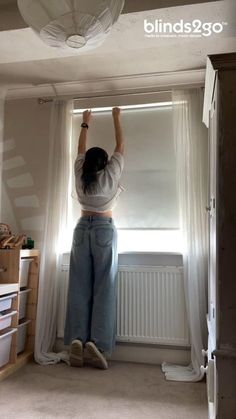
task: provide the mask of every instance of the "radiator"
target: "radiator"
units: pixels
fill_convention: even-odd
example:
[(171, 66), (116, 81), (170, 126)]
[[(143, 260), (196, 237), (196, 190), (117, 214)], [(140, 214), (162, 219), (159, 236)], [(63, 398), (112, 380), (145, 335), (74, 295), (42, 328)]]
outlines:
[[(189, 338), (185, 306), (183, 275), (183, 270), (181, 267), (145, 266), (119, 266), (117, 286), (117, 341), (183, 346), (189, 345)], [(66, 301), (68, 281), (68, 266), (63, 264), (59, 294), (58, 333), (58, 337), (63, 337), (63, 333), (66, 308)]]
[(124, 341), (146, 343), (155, 343), (173, 345), (189, 345), (189, 340), (187, 322), (186, 317), (182, 268), (178, 267), (161, 267), (125, 266), (119, 268), (118, 278), (117, 313), (117, 340)]

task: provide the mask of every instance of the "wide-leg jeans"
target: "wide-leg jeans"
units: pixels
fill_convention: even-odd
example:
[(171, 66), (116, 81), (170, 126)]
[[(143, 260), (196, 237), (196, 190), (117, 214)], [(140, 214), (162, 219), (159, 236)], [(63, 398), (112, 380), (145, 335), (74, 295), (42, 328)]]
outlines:
[(67, 310), (64, 337), (64, 342), (67, 346), (75, 339), (80, 339), (84, 344), (88, 341), (93, 341), (100, 351), (111, 353), (115, 346), (116, 322), (116, 292), (117, 288), (116, 279), (118, 261), (117, 248), (117, 231), (112, 218), (100, 216), (83, 216), (79, 220), (74, 230), (70, 260), (69, 281), (67, 304)]

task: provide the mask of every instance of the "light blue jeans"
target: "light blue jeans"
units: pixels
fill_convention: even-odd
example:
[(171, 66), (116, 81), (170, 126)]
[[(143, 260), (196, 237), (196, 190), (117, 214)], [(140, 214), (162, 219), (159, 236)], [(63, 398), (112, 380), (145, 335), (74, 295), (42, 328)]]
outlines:
[(116, 320), (116, 289), (117, 291), (116, 278), (118, 261), (117, 248), (117, 231), (112, 218), (100, 216), (83, 216), (79, 220), (74, 230), (73, 240), (70, 259), (69, 282), (66, 319), (64, 337), (64, 342), (67, 346), (75, 339), (80, 339), (84, 344), (88, 341), (93, 341), (100, 350), (109, 353), (111, 353), (115, 346)]

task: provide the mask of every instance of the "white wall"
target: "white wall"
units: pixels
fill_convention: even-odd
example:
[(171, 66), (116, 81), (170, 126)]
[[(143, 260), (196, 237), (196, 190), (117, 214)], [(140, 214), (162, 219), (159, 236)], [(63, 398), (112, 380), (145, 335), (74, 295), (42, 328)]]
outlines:
[(5, 108), (4, 140), (3, 147), (3, 179), (2, 222), (10, 224), (14, 233), (21, 233), (32, 237), (35, 241), (35, 246), (40, 247), (42, 239), (46, 203), (47, 181), (48, 151), (48, 144), (50, 113), (51, 104), (38, 105), (37, 99), (18, 100), (6, 101)]

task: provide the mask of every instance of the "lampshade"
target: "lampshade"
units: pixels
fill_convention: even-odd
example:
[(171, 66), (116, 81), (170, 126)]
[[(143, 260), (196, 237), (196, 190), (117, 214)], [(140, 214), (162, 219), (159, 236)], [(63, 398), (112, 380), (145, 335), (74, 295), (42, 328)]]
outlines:
[(91, 45), (97, 46), (104, 40), (112, 26), (117, 20), (121, 12), (124, 5), (124, 0), (17, 0), (19, 10), (23, 18), (30, 27), (39, 34), (43, 41), (49, 45), (54, 47), (71, 48), (80, 48)]

